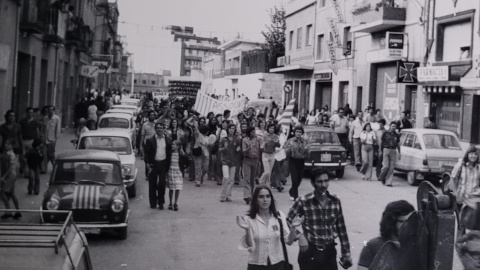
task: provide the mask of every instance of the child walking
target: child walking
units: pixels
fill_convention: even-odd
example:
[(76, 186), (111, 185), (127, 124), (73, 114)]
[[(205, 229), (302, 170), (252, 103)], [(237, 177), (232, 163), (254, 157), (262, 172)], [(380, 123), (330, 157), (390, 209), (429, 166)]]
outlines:
[(29, 171), (28, 193), (30, 196), (33, 192), (35, 195), (39, 195), (40, 183), (40, 165), (43, 160), (43, 155), (41, 150), (42, 144), (41, 139), (37, 138), (32, 142), (32, 147), (26, 154), (26, 158)]
[[(185, 154), (180, 146), (180, 141), (175, 141), (172, 145), (172, 152), (171, 163), (169, 171), (167, 177), (167, 186), (169, 189), (169, 204), (168, 209), (171, 210), (178, 211), (178, 207), (177, 203), (180, 192), (183, 186), (183, 177), (179, 165), (179, 161), (180, 155), (184, 156)], [(174, 203), (172, 206), (172, 198), (174, 195)]]
[[(16, 156), (13, 150), (13, 145), (12, 141), (8, 140), (5, 144), (4, 149), (4, 153), (1, 155), (0, 160), (1, 173), (0, 182), (0, 196), (4, 204), (6, 209), (10, 209), (9, 199), (12, 199), (16, 209), (19, 209), (19, 205), (18, 200), (15, 194), (15, 184), (17, 176), (16, 169), (16, 163), (17, 161)], [(12, 217), (15, 219), (19, 219), (22, 216), (20, 212), (17, 212), (13, 215), (9, 212), (3, 214), (0, 218), (5, 219)]]

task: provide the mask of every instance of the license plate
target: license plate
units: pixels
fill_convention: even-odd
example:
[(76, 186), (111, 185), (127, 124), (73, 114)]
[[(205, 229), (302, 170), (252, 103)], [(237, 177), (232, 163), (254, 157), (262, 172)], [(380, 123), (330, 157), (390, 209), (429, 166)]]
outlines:
[(331, 160), (331, 154), (321, 154), (321, 161), (324, 162), (330, 162)]
[(453, 166), (457, 163), (456, 162), (450, 161), (440, 161), (439, 163), (440, 167), (443, 166)]
[(81, 228), (82, 232), (84, 232), (86, 234), (100, 234), (101, 231), (100, 228)]

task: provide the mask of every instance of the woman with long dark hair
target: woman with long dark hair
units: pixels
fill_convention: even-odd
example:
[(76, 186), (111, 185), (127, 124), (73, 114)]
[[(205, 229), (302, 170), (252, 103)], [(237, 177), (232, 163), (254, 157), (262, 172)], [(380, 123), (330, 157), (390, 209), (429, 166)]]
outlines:
[(267, 128), (268, 133), (263, 136), (263, 151), (262, 155), (263, 173), (259, 179), (260, 183), (265, 185), (270, 186), (270, 180), (275, 160), (275, 151), (277, 147), (280, 147), (279, 138), (277, 134), (275, 134), (275, 124), (269, 124)]
[(304, 130), (302, 126), (298, 126), (294, 128), (294, 137), (288, 140), (284, 147), (286, 152), (286, 154), (289, 159), (289, 168), (292, 181), (292, 185), (289, 191), (290, 196), (290, 200), (294, 201), (298, 196), (298, 188), (302, 180), (304, 170), (305, 158), (309, 157), (309, 153), (307, 147), (307, 141), (303, 138)]
[(377, 140), (375, 133), (372, 131), (370, 123), (366, 123), (364, 126), (362, 131), (360, 135), (360, 139), (362, 147), (361, 149), (362, 159), (362, 166), (360, 170), (362, 174), (362, 179), (364, 180), (371, 181), (372, 174), (373, 160), (373, 153), (374, 149), (373, 146)]
[(219, 151), (218, 151), (220, 156), (222, 173), (223, 177), (221, 196), (220, 201), (222, 202), (226, 201), (231, 202), (231, 191), (233, 187), (236, 167), (239, 162), (240, 158), (241, 145), (241, 141), (240, 136), (236, 135), (234, 123), (227, 126), (227, 133), (228, 135), (220, 140)]
[[(272, 192), (268, 187), (263, 185), (257, 187), (253, 193), (252, 200), (250, 204), (250, 208), (246, 216), (237, 216), (237, 224), (246, 231), (241, 240), (239, 249), (249, 251), (248, 265), (247, 270), (255, 270), (259, 269), (266, 270), (285, 270), (285, 257), (283, 252), (281, 236), (283, 234), (283, 241), (290, 245), (293, 241), (295, 237), (294, 229), (291, 234), (286, 223), (285, 215), (281, 212), (277, 211)], [(282, 233), (277, 232), (283, 228)]]
[(479, 154), (479, 150), (475, 146), (471, 146), (466, 152), (464, 156), (454, 167), (452, 171), (451, 177), (450, 186), (456, 196), (457, 203), (462, 204), (469, 203), (469, 198), (473, 195), (480, 196), (480, 175)]

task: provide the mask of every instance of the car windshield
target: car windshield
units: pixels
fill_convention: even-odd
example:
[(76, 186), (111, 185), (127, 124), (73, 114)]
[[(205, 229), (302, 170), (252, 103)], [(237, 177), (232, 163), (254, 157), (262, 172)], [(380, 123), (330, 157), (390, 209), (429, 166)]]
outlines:
[(78, 184), (93, 184), (97, 183), (102, 184), (122, 184), (122, 178), (120, 169), (118, 165), (114, 163), (82, 161), (58, 161), (55, 165), (53, 176), (53, 183), (70, 182)]
[(99, 124), (99, 128), (121, 128), (128, 129), (129, 127), (129, 119), (111, 117), (107, 117), (102, 119), (101, 119)]
[(91, 149), (106, 150), (114, 152), (120, 155), (128, 155), (132, 154), (131, 144), (128, 138), (123, 137), (101, 136), (86, 136), (81, 138), (79, 145), (79, 149)]
[(448, 149), (461, 150), (461, 148), (458, 141), (454, 136), (445, 134), (424, 134), (423, 137), (426, 149)]
[(306, 131), (304, 137), (308, 142), (309, 143), (325, 144), (334, 145), (338, 145), (341, 143), (340, 142), (336, 133), (328, 131), (322, 131), (324, 130), (318, 131), (319, 130), (315, 131)]

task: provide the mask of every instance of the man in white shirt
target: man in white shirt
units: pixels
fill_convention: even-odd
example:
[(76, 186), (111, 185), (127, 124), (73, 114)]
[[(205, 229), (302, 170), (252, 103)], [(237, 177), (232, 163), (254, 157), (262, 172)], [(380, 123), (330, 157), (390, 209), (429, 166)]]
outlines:
[(44, 142), (46, 146), (47, 152), (46, 158), (46, 162), (50, 161), (53, 167), (55, 160), (55, 154), (56, 142), (61, 132), (61, 121), (60, 117), (55, 114), (55, 106), (49, 106), (48, 114), (45, 118), (44, 123), (45, 127), (44, 128), (45, 133), (44, 134)]
[(363, 111), (358, 111), (356, 120), (352, 122), (351, 127), (349, 133), (349, 140), (352, 145), (353, 143), (353, 148), (355, 160), (355, 165), (357, 168), (357, 170), (359, 170), (361, 166), (361, 148), (360, 135), (363, 129), (363, 127), (365, 123), (363, 120)]
[(349, 123), (347, 117), (344, 116), (345, 112), (343, 108), (339, 108), (338, 110), (338, 114), (334, 114), (331, 119), (331, 125), (332, 129), (336, 132), (342, 145), (346, 150), (348, 146), (348, 144), (347, 146), (348, 138), (348, 129), (349, 131), (348, 125)]

